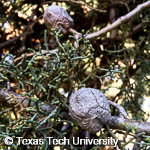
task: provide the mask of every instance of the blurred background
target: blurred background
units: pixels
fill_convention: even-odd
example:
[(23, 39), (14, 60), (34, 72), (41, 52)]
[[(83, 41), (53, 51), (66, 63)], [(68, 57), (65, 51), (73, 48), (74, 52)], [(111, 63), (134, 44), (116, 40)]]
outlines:
[[(69, 139), (72, 136), (78, 136), (85, 137), (86, 131), (82, 130), (71, 119), (68, 114), (68, 104), (71, 93), (81, 87), (89, 87), (102, 90), (108, 99), (123, 106), (128, 113), (129, 118), (137, 120), (150, 121), (149, 112), (150, 114), (150, 9), (148, 8), (141, 11), (127, 22), (95, 39), (88, 40), (80, 39), (78, 48), (74, 47), (73, 43), (75, 39), (73, 35), (64, 36), (54, 31), (53, 35), (59, 39), (58, 46), (59, 51), (58, 55), (48, 57), (43, 54), (37, 54), (40, 50), (52, 49), (49, 43), (49, 35), (45, 25), (43, 17), (44, 11), (49, 5), (54, 4), (58, 5), (66, 9), (74, 21), (74, 29), (86, 36), (88, 34), (99, 30), (113, 23), (120, 17), (128, 13), (134, 9), (140, 4), (146, 1), (143, 0), (53, 0), (0, 0), (0, 45), (0, 88), (6, 88), (9, 81), (12, 91), (18, 94), (23, 94), (35, 104), (34, 110), (27, 110), (28, 107), (24, 110), (13, 102), (1, 101), (0, 108), (0, 135), (21, 136), (32, 138), (38, 138), (48, 136), (52, 136), (56, 138), (67, 136)], [(124, 148), (133, 149), (135, 144), (136, 138), (134, 131), (131, 133), (123, 131), (113, 130), (112, 133), (119, 139), (121, 144), (120, 149)], [(52, 111), (58, 107), (57, 113), (54, 116), (47, 119), (48, 114), (43, 114), (38, 111), (37, 102), (39, 100), (47, 104), (52, 105)], [(115, 148), (108, 146), (92, 146), (88, 147), (84, 146), (75, 147), (71, 146), (58, 147), (58, 149), (89, 149), (110, 150)], [(35, 146), (34, 149), (56, 149), (56, 146), (47, 146), (45, 141), (45, 146)], [(5, 65), (4, 61), (7, 56), (12, 56), (15, 61), (12, 65), (8, 61)], [(21, 149), (23, 148), (32, 149), (29, 147), (14, 145), (8, 149)], [(104, 137), (110, 136), (107, 130), (103, 130), (99, 136)], [(142, 137), (142, 143), (149, 143), (149, 137)], [(1, 141), (0, 149), (6, 149), (6, 146)], [(148, 145), (143, 144), (140, 149), (148, 149)], [(112, 115), (117, 115), (116, 109), (112, 108)], [(44, 119), (48, 120), (47, 123), (41, 123)], [(40, 129), (35, 128), (40, 125)], [(92, 138), (97, 135), (91, 135)], [(65, 51), (61, 48), (64, 47)]]

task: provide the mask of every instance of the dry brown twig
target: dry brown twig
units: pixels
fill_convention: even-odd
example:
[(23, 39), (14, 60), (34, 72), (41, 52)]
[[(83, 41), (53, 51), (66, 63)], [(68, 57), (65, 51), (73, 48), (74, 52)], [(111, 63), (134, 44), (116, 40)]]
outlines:
[[(106, 10), (102, 10), (101, 8), (101, 10), (96, 8), (94, 8), (90, 6), (82, 1), (79, 0), (75, 1), (77, 0), (57, 0), (59, 1), (55, 1), (56, 2), (69, 2), (77, 4), (84, 6), (86, 6), (88, 8), (92, 10), (94, 10), (101, 13), (106, 13), (107, 11)], [(43, 4), (49, 4), (53, 3), (54, 1), (48, 1), (50, 2), (43, 2)]]
[(115, 5), (116, 5), (120, 4), (125, 6), (128, 12), (130, 11), (130, 9), (127, 3), (122, 1), (113, 1), (112, 4)]
[(36, 53), (38, 56), (38, 53), (40, 54), (41, 52), (42, 56), (43, 54), (52, 53), (57, 53), (58, 51), (58, 49), (54, 49), (52, 50), (48, 50), (50, 51), (44, 50), (43, 49), (40, 53), (38, 52), (34, 52), (25, 54), (23, 54), (15, 59), (14, 62), (14, 63), (18, 63), (17, 62), (25, 57), (31, 57), (35, 55)]

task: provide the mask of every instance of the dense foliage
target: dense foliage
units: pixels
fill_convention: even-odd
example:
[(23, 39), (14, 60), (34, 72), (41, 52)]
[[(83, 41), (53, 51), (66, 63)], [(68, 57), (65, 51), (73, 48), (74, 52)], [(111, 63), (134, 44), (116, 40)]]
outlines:
[[(90, 87), (99, 89), (103, 91), (108, 99), (120, 104), (127, 110), (130, 119), (147, 121), (149, 118), (148, 112), (144, 111), (144, 98), (149, 99), (150, 87), (150, 23), (150, 9), (148, 8), (143, 10), (127, 22), (95, 39), (87, 40), (85, 38), (87, 34), (101, 29), (109, 24), (113, 23), (118, 18), (126, 14), (135, 8), (144, 1), (136, 0), (119, 1), (111, 0), (83, 0), (85, 1), (63, 0), (50, 1), (44, 0), (1, 0), (0, 3), (0, 51), (1, 55), (0, 68), (0, 91), (4, 88), (12, 92), (7, 100), (0, 100), (0, 133), (1, 141), (0, 149), (5, 149), (9, 146), (4, 145), (3, 138), (7, 136), (14, 137), (21, 137), (35, 139), (44, 138), (44, 144), (33, 147), (13, 144), (9, 149), (44, 149), (42, 150), (57, 148), (53, 145), (48, 145), (46, 137), (53, 137), (57, 139), (64, 137), (70, 138), (79, 136), (83, 137), (87, 136), (87, 132), (81, 129), (70, 117), (68, 113), (68, 104), (71, 93), (81, 87)], [(74, 29), (83, 34), (80, 39), (76, 39), (75, 35), (69, 34), (64, 36), (61, 32), (53, 30), (53, 36), (55, 36), (58, 47), (52, 51), (49, 42), (49, 35), (43, 20), (43, 14), (45, 9), (52, 3), (59, 5), (67, 9), (74, 21)], [(140, 140), (135, 133), (135, 129), (133, 128), (126, 131), (112, 130), (104, 127), (99, 137), (104, 138), (112, 136), (119, 139), (119, 145), (120, 149), (124, 149), (128, 147), (140, 147), (140, 149), (144, 149), (148, 148), (149, 141), (150, 137), (141, 134)], [(104, 149), (104, 146), (86, 146), (62, 145), (61, 149)], [(14, 93), (20, 95), (34, 104), (26, 107), (23, 106), (22, 101), (18, 102), (13, 96)], [(47, 112), (42, 110), (40, 106), (44, 104), (52, 106)], [(116, 110), (112, 108), (112, 115), (117, 115)], [(8, 61), (10, 57), (14, 60), (12, 64)], [(91, 138), (97, 135), (90, 134)], [(76, 42), (80, 46), (74, 46)], [(113, 147), (109, 147), (106, 149), (113, 149)]]

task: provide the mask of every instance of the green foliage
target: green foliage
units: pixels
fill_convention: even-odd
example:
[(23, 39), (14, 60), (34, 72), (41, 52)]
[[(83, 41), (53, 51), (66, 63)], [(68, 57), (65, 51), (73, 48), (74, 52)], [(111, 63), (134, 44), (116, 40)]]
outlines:
[[(71, 119), (68, 114), (68, 104), (70, 96), (73, 91), (82, 87), (90, 87), (99, 89), (104, 92), (108, 99), (121, 103), (124, 107), (132, 119), (140, 119), (145, 120), (149, 119), (149, 115), (142, 110), (141, 106), (144, 101), (145, 96), (149, 97), (150, 89), (150, 23), (150, 9), (145, 9), (138, 14), (128, 22), (120, 25), (117, 29), (117, 33), (114, 38), (109, 36), (113, 33), (103, 35), (97, 39), (89, 41), (84, 39), (88, 32), (84, 33), (82, 38), (76, 39), (74, 35), (69, 35), (63, 36), (60, 31), (52, 30), (58, 45), (57, 50), (50, 50), (49, 37), (49, 31), (46, 31), (42, 17), (46, 5), (52, 3), (49, 1), (19, 0), (15, 1), (3, 0), (0, 3), (0, 52), (1, 54), (7, 51), (14, 56), (14, 63), (7, 62), (8, 54), (2, 57), (0, 61), (0, 92), (3, 88), (7, 89), (10, 82), (13, 85), (10, 90), (23, 96), (30, 100), (34, 105), (25, 108), (18, 104), (15, 100), (11, 101), (13, 95), (6, 101), (0, 101), (0, 137), (10, 136), (11, 137), (22, 136), (25, 138), (41, 138), (45, 139), (43, 145), (39, 146), (35, 146), (35, 149), (53, 149), (54, 145), (48, 146), (46, 137), (51, 136), (58, 139), (64, 137), (71, 138), (71, 136), (81, 136), (85, 135), (85, 131), (81, 129)], [(90, 2), (84, 1), (85, 5), (77, 1), (66, 2), (64, 3), (56, 1), (59, 6), (65, 6), (73, 19), (75, 24), (74, 28), (80, 32), (84, 30), (92, 32), (107, 26), (110, 21), (110, 10), (113, 6), (115, 10), (115, 18), (121, 17), (137, 6), (142, 3), (141, 1), (129, 0), (112, 4), (108, 1), (91, 0)], [(141, 149), (146, 149), (149, 142), (149, 138), (142, 135), (140, 140), (145, 143), (137, 142), (141, 147)], [(52, 106), (50, 112), (43, 111), (40, 106), (44, 104)], [(81, 149), (81, 147), (71, 145), (67, 146), (62, 146), (62, 148), (71, 149)], [(130, 134), (134, 137), (129, 143), (136, 139), (135, 138), (136, 129), (133, 127)], [(14, 144), (10, 149), (22, 149), (27, 148), (24, 146), (18, 146)], [(101, 137), (107, 137), (107, 130), (101, 132)], [(126, 139), (130, 131), (130, 129), (125, 134), (121, 133)], [(125, 146), (128, 144), (126, 140), (119, 141)], [(10, 28), (5, 28), (4, 24), (9, 22)], [(0, 145), (0, 150), (7, 147), (3, 145)], [(112, 109), (112, 115), (116, 115), (116, 111)], [(14, 43), (10, 41), (15, 37)], [(21, 38), (15, 38), (20, 34)], [(96, 149), (97, 147), (91, 147), (89, 148)], [(96, 135), (91, 135), (92, 139)], [(28, 149), (33, 148), (28, 145)], [(0, 143), (4, 144), (3, 139)], [(116, 133), (120, 134), (118, 130)]]
[[(82, 38), (76, 41), (81, 43), (77, 51), (76, 49), (71, 41), (72, 39), (75, 40), (74, 36), (71, 36), (70, 39), (63, 43), (60, 43), (59, 39), (61, 35), (57, 32), (54, 31), (59, 47), (57, 52), (48, 50), (36, 52), (32, 49), (28, 49), (34, 53), (34, 55), (30, 57), (26, 54), (15, 64), (13, 63), (11, 64), (5, 61), (5, 58), (10, 55), (6, 55), (1, 62), (0, 65), (2, 73), (0, 74), (1, 78), (0, 82), (1, 88), (5, 87), (6, 83), (9, 82), (9, 78), (17, 83), (15, 88), (19, 89), (19, 92), (23, 92), (23, 95), (34, 103), (36, 105), (33, 107), (28, 107), (22, 112), (18, 112), (23, 110), (15, 105), (13, 101), (6, 102), (13, 106), (11, 107), (16, 107), (14, 111), (10, 111), (10, 116), (6, 116), (2, 109), (7, 106), (2, 105), (1, 110), (1, 114), (2, 125), (0, 133), (2, 137), (6, 136), (15, 137), (22, 136), (24, 132), (27, 134), (23, 137), (28, 137), (28, 131), (32, 130), (30, 138), (41, 138), (45, 139), (45, 143), (40, 147), (46, 147), (47, 141), (46, 137), (53, 136), (56, 138), (61, 137), (68, 136), (68, 132), (61, 133), (61, 129), (58, 129), (60, 125), (62, 126), (64, 121), (70, 124), (70, 120), (67, 119), (62, 113), (68, 112), (68, 98), (70, 97), (65, 97), (63, 92), (58, 91), (62, 88), (65, 88), (65, 92), (69, 92), (69, 96), (75, 88), (79, 88), (83, 86), (82, 81), (83, 81), (81, 77), (82, 72), (85, 72), (85, 65), (92, 62), (93, 58), (91, 52), (92, 47), (87, 43), (89, 42)], [(49, 104), (54, 110), (49, 114), (49, 112), (42, 112), (39, 107), (39, 101)], [(17, 149), (21, 146), (17, 146), (13, 149)], [(48, 44), (45, 44), (46, 49)], [(49, 130), (48, 133), (44, 131)], [(48, 127), (43, 127), (46, 125)]]

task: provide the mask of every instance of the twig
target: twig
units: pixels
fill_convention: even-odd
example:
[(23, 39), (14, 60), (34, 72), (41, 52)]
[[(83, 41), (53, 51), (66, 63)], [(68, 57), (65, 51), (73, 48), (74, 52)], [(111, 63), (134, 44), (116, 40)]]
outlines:
[[(1, 115), (8, 112), (12, 110), (14, 108), (9, 108), (7, 109), (6, 109), (2, 111), (0, 111), (0, 115)], [(21, 104), (17, 103), (14, 107), (15, 108)]]
[(36, 55), (41, 54), (54, 53), (58, 52), (58, 49), (53, 49), (55, 50), (47, 50), (49, 51), (45, 50), (42, 50), (40, 54), (40, 52), (35, 52), (31, 53), (23, 54), (19, 57), (18, 57), (14, 60), (14, 64), (15, 63), (22, 59), (26, 56), (27, 57), (31, 57), (35, 55), (36, 53)]
[(36, 128), (37, 130), (40, 126), (41, 128), (41, 124), (42, 125), (45, 123), (53, 116), (57, 113), (59, 107), (58, 106), (44, 119)]
[(130, 10), (130, 9), (127, 3), (126, 2), (118, 1), (112, 1), (112, 4), (115, 5), (119, 4), (124, 5), (127, 9), (128, 13)]
[(143, 24), (138, 24), (138, 25), (134, 27), (131, 31), (132, 32), (127, 32), (127, 35), (126, 33), (125, 38), (131, 37), (133, 35), (137, 32), (141, 30), (143, 28), (142, 25)]
[(150, 1), (148, 1), (144, 3), (137, 6), (137, 7), (127, 14), (117, 19), (115, 22), (108, 26), (103, 28), (100, 30), (96, 32), (88, 34), (85, 38), (86, 39), (91, 39), (96, 38), (102, 35), (103, 34), (108, 32), (112, 30), (122, 24), (129, 20), (142, 10), (145, 8), (150, 7)]
[(1, 49), (12, 44), (13, 43), (18, 41), (19, 39), (20, 41), (20, 37), (21, 38), (25, 35), (23, 34), (20, 35), (16, 37), (13, 37), (13, 38), (0, 44), (0, 49)]
[[(57, 0), (59, 1), (55, 1), (56, 2), (69, 2), (77, 4), (86, 6), (88, 8), (96, 11), (102, 13), (106, 13), (107, 11), (106, 10), (102, 10), (101, 8), (101, 10), (96, 8), (94, 8), (88, 5), (82, 1), (76, 0)], [(43, 2), (43, 4), (49, 4), (53, 3), (54, 1), (47, 1), (49, 2)]]
[(123, 150), (125, 150), (125, 149), (122, 145), (120, 139), (119, 141), (118, 139), (115, 135), (113, 132), (112, 134), (112, 132), (108, 125), (106, 125), (106, 128), (108, 132), (111, 136), (112, 137), (116, 140), (117, 140), (118, 140), (118, 146), (120, 148)]

